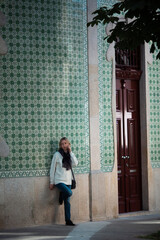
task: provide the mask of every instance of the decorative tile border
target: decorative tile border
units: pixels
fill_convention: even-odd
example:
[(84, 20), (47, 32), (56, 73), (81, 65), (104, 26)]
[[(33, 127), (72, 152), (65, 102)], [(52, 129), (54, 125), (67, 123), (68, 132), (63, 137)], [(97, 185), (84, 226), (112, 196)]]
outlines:
[(85, 0), (66, 1), (64, 0), (46, 0), (42, 1), (34, 0), (6, 0), (1, 7), (7, 18), (7, 24), (2, 30), (2, 34), (8, 45), (9, 50), (7, 55), (0, 59), (0, 63), (2, 70), (0, 73), (0, 84), (1, 94), (0, 107), (1, 111), (0, 128), (1, 135), (5, 138), (10, 148), (10, 153), (9, 158), (0, 158), (0, 177), (20, 177), (43, 176), (48, 175), (51, 159), (58, 146), (58, 141), (62, 136), (66, 136), (71, 140), (73, 150), (79, 160), (79, 164), (75, 170), (76, 173), (88, 173), (90, 168), (89, 153), (89, 131), (88, 108), (88, 91), (87, 46), (87, 30), (86, 26), (87, 20), (87, 9)]
[[(107, 61), (106, 58), (106, 53), (109, 46), (109, 44), (103, 39), (106, 35), (104, 26), (98, 26), (98, 54), (99, 76), (99, 93), (100, 115), (100, 140), (101, 162), (101, 170), (105, 172), (111, 172), (113, 168), (114, 162), (114, 140), (113, 131), (112, 110), (112, 102), (111, 100), (112, 96), (111, 97), (112, 90), (112, 63)], [(112, 6), (115, 2), (116, 1), (102, 0), (98, 0), (97, 3), (97, 7), (99, 8), (102, 6)]]
[(153, 61), (151, 65), (148, 65), (148, 75), (149, 85), (150, 105), (150, 137), (149, 141), (150, 147), (150, 152), (151, 164), (153, 168), (160, 168), (160, 62), (158, 59), (157, 61), (155, 55), (153, 55)]

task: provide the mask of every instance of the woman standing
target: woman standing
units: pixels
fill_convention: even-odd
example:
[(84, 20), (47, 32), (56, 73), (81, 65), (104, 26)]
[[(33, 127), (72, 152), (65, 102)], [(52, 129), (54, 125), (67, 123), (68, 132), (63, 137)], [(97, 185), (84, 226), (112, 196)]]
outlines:
[(72, 178), (72, 174), (71, 170), (72, 166), (77, 166), (78, 162), (74, 154), (71, 150), (71, 145), (69, 141), (66, 137), (62, 137), (59, 143), (59, 151), (54, 154), (51, 165), (50, 172), (50, 190), (51, 190), (56, 186), (60, 191), (59, 203), (62, 204), (64, 200), (65, 218), (66, 225), (74, 226), (75, 224), (71, 221), (70, 216), (71, 218), (70, 203), (70, 198), (72, 195), (71, 186)]

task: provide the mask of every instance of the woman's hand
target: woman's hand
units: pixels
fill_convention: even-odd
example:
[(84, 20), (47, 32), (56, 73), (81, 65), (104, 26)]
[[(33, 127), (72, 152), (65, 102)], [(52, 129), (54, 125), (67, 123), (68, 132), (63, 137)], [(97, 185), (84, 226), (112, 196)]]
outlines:
[(53, 189), (55, 185), (54, 184), (50, 184), (49, 187), (50, 190), (54, 190)]
[(71, 151), (71, 146), (69, 144), (68, 148), (69, 154)]

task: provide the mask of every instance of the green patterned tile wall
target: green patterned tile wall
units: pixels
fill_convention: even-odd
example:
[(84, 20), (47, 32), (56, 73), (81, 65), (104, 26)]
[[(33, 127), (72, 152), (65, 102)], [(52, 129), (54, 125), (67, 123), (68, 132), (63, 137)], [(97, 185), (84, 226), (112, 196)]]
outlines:
[[(99, 96), (100, 118), (100, 141), (101, 163), (101, 170), (105, 172), (109, 172), (112, 171), (114, 163), (114, 150), (113, 133), (112, 108), (111, 96), (112, 88), (112, 63), (107, 61), (106, 58), (106, 53), (109, 46), (107, 42), (103, 40), (106, 35), (104, 26), (100, 25), (98, 28), (98, 55), (99, 77)], [(102, 6), (109, 6), (111, 7), (115, 2), (115, 0), (98, 0), (97, 2), (97, 6), (98, 8)]]
[(51, 159), (54, 152), (58, 147), (58, 142), (61, 137), (66, 136), (71, 140), (73, 150), (79, 160), (79, 165), (74, 171), (78, 173), (87, 173), (90, 167), (89, 158), (89, 133), (88, 110), (88, 80), (87, 55), (86, 0), (5, 0), (1, 6), (1, 11), (4, 12), (7, 18), (7, 24), (2, 30), (2, 34), (7, 43), (9, 49), (8, 54), (0, 58), (0, 87), (1, 91), (0, 106), (1, 111), (0, 126), (0, 133), (6, 140), (10, 148), (10, 153), (9, 157), (0, 159), (0, 177), (15, 177), (38, 176), (44, 176), (48, 175)]
[(149, 85), (150, 105), (150, 137), (149, 141), (150, 147), (150, 153), (151, 163), (153, 168), (159, 168), (160, 166), (160, 61), (155, 59), (157, 58), (153, 54), (153, 63), (150, 65), (148, 65), (148, 75)]

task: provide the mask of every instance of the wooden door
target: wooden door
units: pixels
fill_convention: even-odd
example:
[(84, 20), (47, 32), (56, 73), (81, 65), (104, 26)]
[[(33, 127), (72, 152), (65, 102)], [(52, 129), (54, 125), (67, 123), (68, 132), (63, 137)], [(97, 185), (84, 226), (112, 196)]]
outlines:
[(117, 140), (118, 174), (118, 181), (119, 203), (119, 211), (120, 213), (136, 211), (141, 211), (141, 165), (140, 142), (140, 135), (139, 100), (139, 81), (126, 79), (127, 80), (116, 79), (116, 111), (117, 133)]

